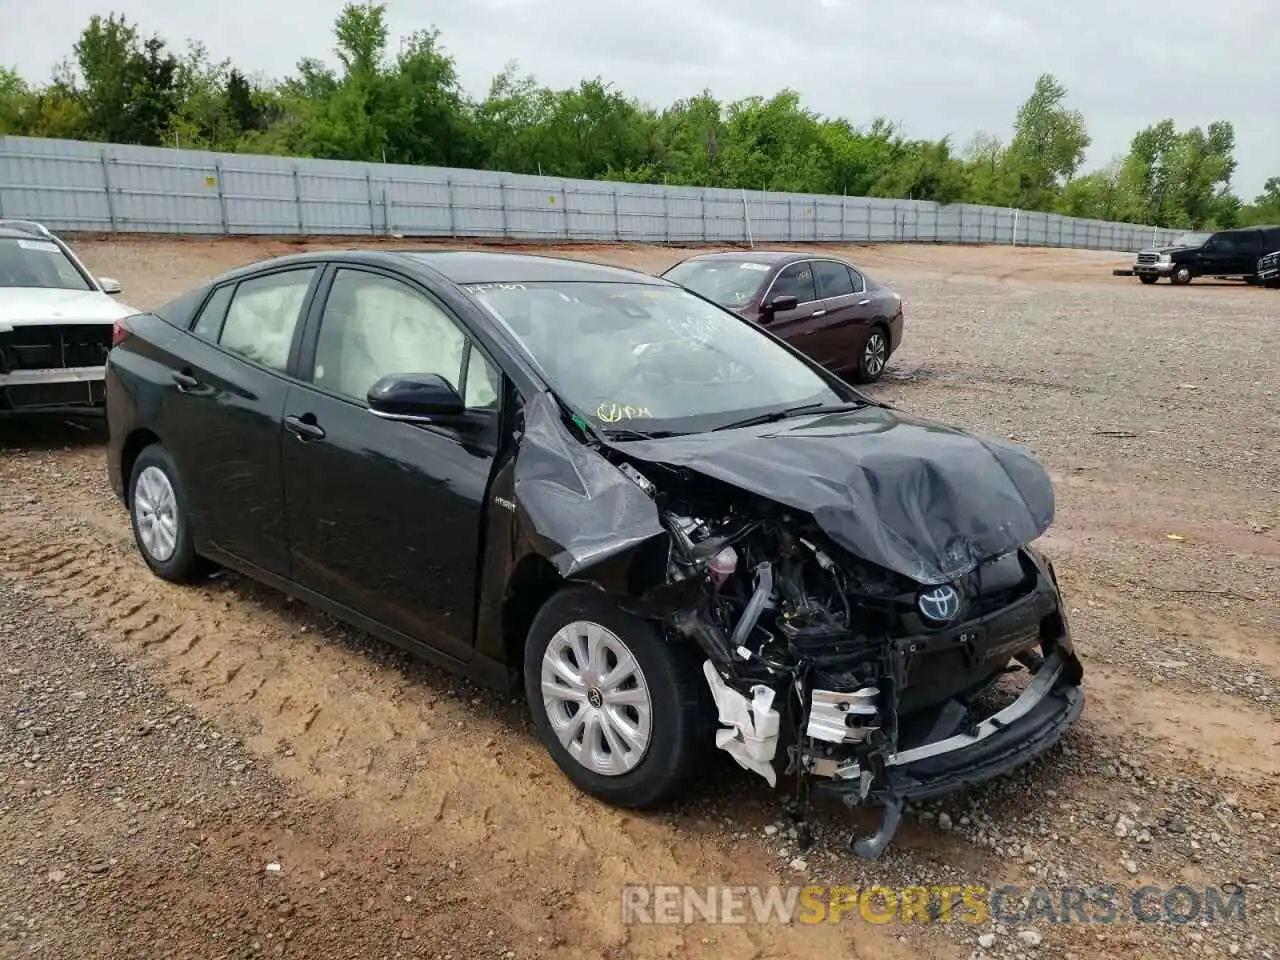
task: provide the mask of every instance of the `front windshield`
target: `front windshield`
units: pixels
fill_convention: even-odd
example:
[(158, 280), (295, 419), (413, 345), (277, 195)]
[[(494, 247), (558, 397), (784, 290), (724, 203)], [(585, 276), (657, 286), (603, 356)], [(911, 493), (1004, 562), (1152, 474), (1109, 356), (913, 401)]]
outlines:
[(76, 290), (91, 290), (89, 283), (56, 243), (41, 239), (0, 237), (0, 287), (50, 288)]
[(1210, 238), (1211, 234), (1207, 233), (1190, 232), (1182, 235), (1175, 241), (1174, 246), (1201, 246)]
[(690, 260), (677, 265), (664, 274), (665, 278), (677, 283), (714, 302), (730, 308), (737, 308), (745, 305), (752, 300), (770, 269), (768, 264), (744, 260)]
[(467, 287), (521, 345), (562, 400), (599, 429), (645, 432), (701, 432), (748, 417), (805, 404), (840, 405), (849, 399), (836, 393), (813, 369), (744, 320), (677, 287), (609, 282), (539, 282), (522, 284), (480, 284)]

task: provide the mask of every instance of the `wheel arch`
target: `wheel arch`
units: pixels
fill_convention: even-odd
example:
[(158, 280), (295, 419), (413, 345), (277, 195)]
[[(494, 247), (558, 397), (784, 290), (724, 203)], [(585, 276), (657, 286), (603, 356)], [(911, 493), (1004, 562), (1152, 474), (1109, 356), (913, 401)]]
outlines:
[(160, 437), (149, 428), (137, 428), (127, 436), (121, 448), (120, 467), (120, 479), (126, 505), (131, 505), (131, 494), (130, 481), (134, 465), (142, 451), (155, 444), (162, 444)]
[(503, 653), (508, 665), (518, 672), (522, 667), (525, 644), (534, 619), (547, 601), (569, 583), (561, 577), (547, 558), (537, 553), (529, 553), (518, 561), (507, 581), (501, 608), (501, 629)]

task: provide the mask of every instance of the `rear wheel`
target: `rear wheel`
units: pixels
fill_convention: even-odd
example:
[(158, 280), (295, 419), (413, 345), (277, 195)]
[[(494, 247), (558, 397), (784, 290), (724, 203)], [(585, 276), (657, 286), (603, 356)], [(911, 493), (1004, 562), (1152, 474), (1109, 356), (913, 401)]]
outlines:
[(1143, 284), (1152, 284), (1157, 283), (1158, 277), (1154, 275), (1140, 275), (1139, 278)]
[(1193, 278), (1194, 274), (1190, 266), (1185, 264), (1175, 266), (1170, 275), (1171, 282), (1176, 285), (1186, 285), (1190, 283)]
[(666, 641), (653, 624), (625, 612), (603, 593), (590, 588), (569, 588), (553, 596), (541, 609), (530, 628), (524, 659), (525, 688), (533, 720), (543, 743), (563, 772), (582, 790), (610, 804), (623, 807), (650, 807), (671, 799), (684, 788), (711, 739), (709, 722), (710, 694), (699, 668), (699, 658), (690, 646)]
[(186, 498), (177, 469), (168, 451), (159, 444), (154, 444), (141, 451), (134, 463), (129, 482), (129, 499), (132, 528), (138, 548), (145, 562), (156, 575), (171, 582), (188, 582), (203, 573), (207, 565), (195, 552), (186, 512)]
[(890, 353), (890, 348), (888, 334), (884, 327), (878, 325), (873, 327), (864, 346), (855, 374), (855, 379), (861, 383), (871, 383), (879, 380), (885, 370)]

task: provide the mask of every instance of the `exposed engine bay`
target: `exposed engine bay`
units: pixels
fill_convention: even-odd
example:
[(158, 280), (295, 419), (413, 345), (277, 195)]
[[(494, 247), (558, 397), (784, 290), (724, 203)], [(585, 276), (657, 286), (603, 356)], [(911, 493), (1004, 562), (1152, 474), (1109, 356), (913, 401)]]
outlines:
[(955, 608), (929, 606), (937, 589), (856, 558), (836, 544), (808, 517), (762, 499), (727, 490), (718, 508), (665, 496), (633, 466), (622, 462), (620, 470), (659, 501), (661, 522), (670, 534), (669, 583), (699, 582), (696, 605), (671, 612), (667, 620), (671, 634), (697, 642), (708, 657), (703, 667), (720, 719), (715, 742), (741, 765), (776, 787), (780, 775), (796, 778), (804, 803), (810, 786), (829, 787), (851, 806), (877, 802), (885, 808), (885, 822), (877, 836), (855, 843), (859, 855), (876, 857), (895, 833), (906, 791), (896, 788), (889, 768), (916, 750), (926, 760), (933, 745), (955, 736), (954, 748), (978, 742), (979, 718), (972, 716), (971, 701), (1010, 671), (1040, 671), (1059, 642), (1069, 644), (1060, 611), (1033, 602), (1009, 632), (974, 628), (955, 635), (946, 628), (1006, 609), (1018, 600), (1035, 600), (1042, 561), (1028, 551), (1015, 551), (980, 567), (955, 590)]

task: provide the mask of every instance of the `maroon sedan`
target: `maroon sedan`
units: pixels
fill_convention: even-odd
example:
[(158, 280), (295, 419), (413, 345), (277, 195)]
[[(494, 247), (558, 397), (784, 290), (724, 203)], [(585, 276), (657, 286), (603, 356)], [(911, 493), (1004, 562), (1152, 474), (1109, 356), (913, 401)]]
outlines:
[(698, 255), (672, 266), (662, 276), (759, 324), (831, 370), (865, 384), (878, 380), (903, 337), (902, 297), (874, 281), (848, 262), (828, 255), (791, 252), (746, 251)]

